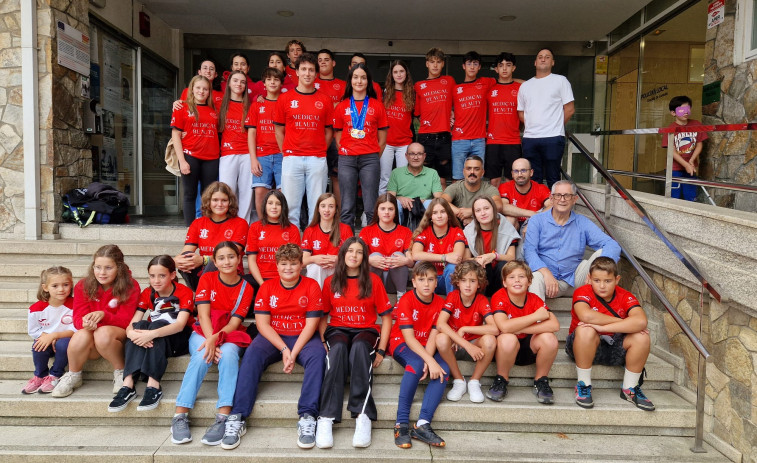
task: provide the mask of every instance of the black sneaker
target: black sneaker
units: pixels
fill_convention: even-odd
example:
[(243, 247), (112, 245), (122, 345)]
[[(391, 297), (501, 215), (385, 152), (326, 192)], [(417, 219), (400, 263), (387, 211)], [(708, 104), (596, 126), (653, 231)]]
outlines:
[(654, 411), (655, 407), (653, 403), (648, 399), (642, 391), (640, 385), (638, 385), (631, 389), (627, 389), (621, 388), (620, 395), (621, 398), (630, 402), (634, 403), (639, 409), (647, 411)]
[(125, 409), (132, 400), (136, 397), (136, 393), (135, 389), (124, 386), (122, 386), (114, 398), (109, 405), (108, 410), (110, 412), (119, 412)]
[(144, 392), (143, 398), (138, 405), (137, 411), (145, 411), (152, 410), (158, 407), (163, 395), (161, 388), (147, 387)]
[(394, 431), (395, 444), (401, 448), (411, 448), (412, 444), (410, 435), (409, 424), (407, 423), (402, 423), (398, 424), (395, 424)]
[(493, 383), (490, 387), (486, 394), (489, 399), (499, 402), (503, 400), (507, 395), (507, 389), (508, 381), (500, 375), (496, 375)]
[(534, 381), (533, 392), (536, 397), (537, 401), (544, 404), (552, 404), (554, 401), (554, 397), (553, 392), (549, 384), (549, 378), (546, 376), (542, 376), (542, 377)]
[(429, 423), (426, 423), (420, 426), (414, 425), (410, 433), (411, 437), (419, 440), (429, 445), (436, 447), (443, 447), (446, 445), (445, 441), (434, 432)]

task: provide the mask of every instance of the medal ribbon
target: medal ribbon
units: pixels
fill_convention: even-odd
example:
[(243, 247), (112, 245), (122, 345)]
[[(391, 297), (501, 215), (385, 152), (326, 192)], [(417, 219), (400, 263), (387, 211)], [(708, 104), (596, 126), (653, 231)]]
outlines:
[(369, 97), (366, 95), (363, 106), (358, 114), (355, 102), (354, 96), (350, 96), (350, 112), (352, 125), (353, 129), (359, 130), (363, 130), (367, 113), (367, 109), (369, 104)]

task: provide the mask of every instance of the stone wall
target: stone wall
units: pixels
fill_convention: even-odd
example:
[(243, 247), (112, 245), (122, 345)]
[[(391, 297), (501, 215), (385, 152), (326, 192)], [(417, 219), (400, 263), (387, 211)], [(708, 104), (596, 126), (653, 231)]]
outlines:
[[(704, 297), (703, 318), (699, 316), (699, 291), (669, 275), (647, 270), (666, 297), (695, 333), (699, 335), (700, 323), (702, 332), (701, 339), (714, 358), (707, 364), (707, 374), (705, 408), (705, 432), (710, 433), (742, 453), (742, 462), (757, 463), (757, 372), (757, 318), (749, 315), (743, 309), (733, 304), (722, 304)], [(681, 375), (678, 385), (694, 391), (697, 387), (699, 353), (629, 263), (623, 261), (621, 281), (626, 282), (637, 296), (647, 312), (656, 350), (669, 352), (683, 359), (685, 374)]]
[[(60, 20), (88, 34), (88, 2), (84, 0), (44, 0), (37, 2), (37, 20), (39, 99), (40, 189), (43, 235), (49, 236), (57, 232), (57, 223), (60, 219), (61, 209), (60, 195), (72, 188), (88, 184), (91, 177), (91, 157), (88, 138), (81, 130), (82, 104), (83, 100), (79, 95), (79, 74), (57, 65), (56, 21)], [(23, 126), (21, 71), (21, 31), (20, 2), (16, 0), (0, 2), (0, 82), (4, 82), (0, 89), (0, 236), (16, 237), (24, 235)]]
[[(751, 122), (757, 121), (757, 58), (737, 65), (734, 61), (734, 43), (737, 0), (725, 0), (725, 19), (720, 25), (707, 30), (704, 61), (705, 65), (704, 85), (721, 81), (721, 97), (719, 102), (712, 103), (702, 108), (703, 122), (707, 124), (725, 124)], [(726, 182), (757, 185), (757, 133), (750, 131), (740, 132), (714, 132), (710, 134), (710, 141), (705, 145), (700, 172), (703, 178)], [(747, 211), (757, 211), (757, 195), (748, 193), (738, 193), (721, 190), (713, 190), (716, 201), (719, 205)]]

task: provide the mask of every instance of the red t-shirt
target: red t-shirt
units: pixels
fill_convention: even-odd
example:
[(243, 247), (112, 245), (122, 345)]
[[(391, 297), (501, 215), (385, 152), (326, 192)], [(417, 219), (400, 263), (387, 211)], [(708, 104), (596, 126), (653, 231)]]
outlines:
[(387, 144), (393, 146), (403, 146), (408, 145), (413, 141), (412, 124), (412, 112), (406, 109), (403, 99), (403, 95), (401, 91), (395, 91), (393, 102), (385, 108), (389, 127), (387, 135)]
[(325, 157), (327, 148), (325, 137), (326, 128), (332, 127), (333, 111), (333, 105), (328, 95), (322, 92), (315, 91), (311, 93), (305, 94), (296, 90), (284, 93), (279, 97), (274, 114), (274, 124), (286, 126), (283, 150), (283, 156), (310, 156)]
[(420, 122), (419, 133), (426, 133), (449, 132), (451, 119), (452, 105), (452, 100), (455, 83), (454, 79), (450, 76), (441, 76), (437, 78), (420, 81), (415, 84), (416, 100), (414, 111), (415, 116), (420, 118)]
[(412, 244), (412, 231), (405, 226), (397, 225), (390, 231), (385, 231), (376, 223), (362, 229), (359, 236), (367, 245), (370, 253), (378, 253), (384, 256), (389, 256), (397, 252), (406, 253)]
[(248, 135), (243, 123), (244, 117), (244, 108), (242, 102), (230, 100), (228, 106), (225, 121), (225, 125), (223, 129), (221, 143), (221, 156), (243, 154), (249, 154), (248, 143)]
[[(264, 80), (259, 81), (254, 83), (251, 88), (252, 90), (250, 98), (251, 101), (256, 102), (260, 96), (261, 97), (266, 98), (267, 94), (267, 89), (266, 91)], [(292, 81), (288, 75), (286, 75), (283, 82), (281, 86), (281, 92), (282, 94), (292, 90), (296, 87), (296, 84)]]
[(195, 118), (189, 111), (187, 105), (173, 112), (170, 125), (171, 129), (176, 129), (185, 133), (181, 141), (184, 154), (190, 155), (196, 159), (205, 160), (213, 160), (218, 158), (220, 150), (217, 131), (217, 112), (206, 105), (197, 105), (197, 110), (199, 118)]
[(306, 318), (321, 318), (323, 313), (322, 293), (319, 284), (313, 279), (303, 276), (293, 288), (285, 288), (281, 283), (280, 279), (272, 279), (265, 282), (261, 285), (256, 298), (254, 314), (270, 315), (270, 324), (279, 335), (288, 336), (297, 336), (304, 330)]
[[(630, 292), (616, 285), (614, 294), (610, 302), (604, 302), (613, 309), (621, 319), (627, 318), (629, 311), (635, 307), (641, 307), (636, 297)], [(614, 316), (599, 299), (599, 298), (593, 291), (591, 285), (585, 285), (574, 290), (573, 298), (573, 307), (578, 302), (583, 302), (589, 305), (592, 310), (610, 316)], [(569, 333), (573, 333), (580, 321), (577, 316), (574, 308), (572, 308), (571, 313), (572, 318)], [(610, 335), (613, 333), (599, 333), (603, 335)]]
[[(333, 124), (334, 130), (343, 131), (340, 140), (339, 155), (358, 155), (375, 153), (379, 153), (378, 130), (388, 130), (388, 122), (384, 108), (380, 101), (369, 97), (368, 108), (366, 112), (364, 127), (365, 137), (361, 139), (353, 138), (350, 132), (352, 128), (352, 119), (349, 99), (342, 100), (334, 110), (334, 120)], [(363, 107), (364, 100), (356, 100), (355, 105), (359, 115)]]
[(275, 278), (279, 277), (276, 263), (275, 254), (279, 247), (288, 243), (300, 244), (300, 236), (299, 229), (291, 223), (288, 228), (284, 229), (278, 224), (272, 224), (264, 225), (259, 221), (254, 223), (250, 226), (247, 237), (246, 255), (256, 255), (256, 263), (264, 280)]
[(463, 140), (482, 139), (486, 137), (486, 108), (487, 110), (486, 98), (490, 88), (496, 82), (493, 78), (485, 77), (480, 77), (473, 81), (460, 83), (455, 88), (453, 99), (453, 104), (455, 119), (452, 134), (452, 140)]
[(346, 81), (336, 78), (328, 79), (324, 79), (319, 76), (315, 81), (315, 86), (317, 90), (326, 93), (331, 99), (333, 104), (335, 105), (339, 103), (344, 95), (346, 85)]
[[(545, 203), (549, 198), (551, 194), (549, 189), (546, 185), (530, 181), (530, 187), (527, 193), (522, 194), (518, 191), (514, 180), (499, 184), (499, 190), (500, 196), (514, 206), (519, 208), (533, 211), (537, 211), (543, 208)], [(519, 216), (518, 221), (522, 223), (528, 218)]]
[(302, 240), (302, 250), (309, 252), (313, 255), (337, 255), (340, 247), (346, 239), (353, 236), (352, 230), (347, 224), (339, 223), (340, 231), (340, 240), (338, 246), (335, 246), (331, 243), (329, 234), (323, 232), (319, 224), (306, 228), (303, 233)]
[[(491, 303), (493, 313), (502, 312), (508, 316), (508, 319), (516, 318), (532, 314), (542, 307), (549, 309), (539, 296), (533, 293), (527, 293), (525, 302), (522, 307), (514, 304), (510, 299), (506, 289), (502, 288), (492, 296)], [(526, 338), (527, 334), (521, 333), (516, 336), (520, 339)]]
[[(254, 295), (254, 290), (252, 286), (243, 279), (240, 279), (235, 285), (228, 285), (221, 280), (220, 274), (218, 271), (205, 273), (201, 277), (197, 289), (195, 300), (196, 305), (209, 304), (211, 310), (220, 310), (232, 313), (236, 305), (237, 308), (232, 316), (244, 320), (248, 313), (252, 303)], [(244, 331), (247, 329), (240, 324), (238, 331)], [(240, 301), (238, 307), (236, 300)], [(242, 290), (241, 300), (239, 296)]]
[[(683, 159), (688, 162), (693, 154), (697, 143), (702, 142), (708, 138), (707, 132), (676, 132), (674, 135), (674, 145)], [(672, 128), (680, 128), (689, 126), (702, 125), (699, 120), (689, 119), (685, 126), (680, 125), (674, 121), (667, 127)], [(674, 159), (673, 162), (673, 171), (684, 171), (683, 166)], [(662, 135), (662, 147), (667, 149), (668, 143), (668, 133)]]
[[(466, 240), (462, 230), (456, 227), (449, 227), (447, 233), (438, 238), (434, 233), (433, 226), (429, 226), (414, 238), (414, 243), (419, 243), (423, 245), (423, 251), (434, 254), (446, 254), (452, 252), (456, 243), (461, 242), (467, 246)], [(444, 264), (440, 262), (434, 262), (438, 275), (443, 275)]]
[[(217, 111), (221, 107), (224, 94), (222, 91), (212, 90), (211, 95), (214, 105)], [(185, 88), (182, 92), (180, 99), (185, 105), (188, 93), (188, 88)]]
[(150, 316), (151, 320), (157, 319), (162, 313), (171, 312), (175, 312), (175, 316), (180, 312), (189, 312), (189, 317), (186, 326), (191, 326), (194, 322), (194, 293), (187, 286), (174, 281), (172, 293), (169, 297), (177, 299), (170, 301), (170, 305), (162, 305), (160, 310), (156, 312), (155, 307), (159, 300), (160, 296), (150, 287), (144, 289), (140, 295), (136, 310), (144, 313), (149, 310), (151, 312)]
[[(476, 294), (473, 302), (468, 308), (463, 304), (459, 290), (455, 290), (446, 297), (445, 304), (442, 310), (450, 314), (447, 324), (455, 331), (465, 326), (478, 326), (482, 325), (486, 317), (492, 315), (492, 311), (489, 302), (485, 296), (481, 294)], [(479, 338), (480, 335), (466, 333), (463, 339), (470, 341)]]
[(245, 121), (245, 128), (249, 129), (253, 128), (257, 131), (255, 135), (256, 153), (256, 157), (263, 157), (268, 155), (280, 153), (280, 149), (275, 136), (275, 130), (273, 121), (273, 117), (278, 100), (270, 100), (266, 99), (262, 102), (256, 102), (252, 104)]
[(135, 312), (140, 292), (140, 287), (137, 281), (132, 278), (132, 289), (126, 301), (120, 303), (112, 294), (113, 286), (106, 291), (99, 287), (94, 300), (90, 299), (84, 289), (84, 280), (80, 280), (74, 287), (73, 320), (74, 327), (78, 330), (83, 329), (82, 318), (91, 312), (100, 311), (104, 311), (104, 317), (98, 324), (98, 326), (117, 326), (121, 328), (126, 329)]
[(405, 293), (397, 304), (394, 313), (396, 320), (390, 333), (390, 354), (393, 353), (395, 348), (405, 341), (401, 329), (413, 328), (415, 337), (425, 348), (432, 329), (435, 329), (435, 325), (439, 314), (444, 304), (444, 300), (436, 294), (433, 295), (432, 301), (428, 303), (421, 301), (413, 290)]
[(329, 326), (362, 329), (376, 329), (377, 316), (391, 315), (392, 306), (380, 277), (374, 273), (370, 273), (372, 291), (370, 296), (359, 300), (359, 284), (358, 277), (348, 277), (346, 281), (346, 287), (343, 293), (332, 293), (331, 288), (332, 276), (327, 277), (323, 286), (323, 315), (330, 314)]
[(188, 230), (184, 245), (198, 246), (197, 247), (201, 256), (212, 256), (215, 246), (222, 241), (232, 241), (238, 244), (243, 249), (247, 240), (247, 236), (248, 226), (246, 221), (239, 217), (234, 217), (228, 218), (220, 222), (215, 222), (209, 217), (203, 216), (193, 221)]
[(517, 96), (521, 83), (515, 81), (505, 84), (496, 82), (490, 89), (487, 100), (488, 116), (488, 123), (487, 144), (520, 144), (520, 121), (517, 110)]
[(285, 81), (287, 77), (292, 82), (296, 88), (297, 84), (298, 86), (298, 79), (299, 81), (296, 71), (296, 69), (292, 67), (287, 65), (286, 67), (285, 65)]

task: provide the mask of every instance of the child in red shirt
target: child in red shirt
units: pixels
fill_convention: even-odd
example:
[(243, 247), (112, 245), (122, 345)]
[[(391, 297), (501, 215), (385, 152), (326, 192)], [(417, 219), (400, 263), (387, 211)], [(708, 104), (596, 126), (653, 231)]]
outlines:
[(626, 365), (620, 394), (621, 398), (633, 403), (639, 408), (646, 411), (652, 411), (656, 408), (641, 390), (643, 370), (650, 351), (650, 341), (646, 314), (636, 298), (628, 291), (618, 286), (620, 278), (616, 264), (613, 259), (606, 257), (599, 257), (590, 265), (589, 276), (590, 283), (575, 290), (573, 297), (572, 320), (565, 347), (566, 353), (575, 360), (578, 379), (576, 387), (576, 403), (583, 408), (593, 408), (593, 401), (591, 395), (591, 364), (611, 365)]
[[(356, 425), (353, 441), (353, 447), (368, 447), (371, 442), (371, 421), (376, 421), (378, 417), (372, 393), (372, 370), (383, 362), (389, 339), (389, 334), (392, 326), (391, 311), (392, 307), (380, 278), (370, 270), (368, 262), (368, 246), (359, 238), (350, 236), (340, 248), (334, 274), (326, 279), (323, 288), (324, 314), (319, 327), (321, 338), (328, 351), (328, 359), (320, 399), (320, 415), (317, 426), (316, 444), (320, 449), (333, 447), (332, 423), (341, 421), (344, 396), (344, 386), (348, 375), (350, 379), (349, 397), (347, 408), (356, 419)], [(381, 328), (380, 333), (376, 324), (377, 315), (381, 317)]]
[(259, 287), (266, 280), (276, 278), (278, 274), (276, 267), (275, 254), (281, 245), (288, 243), (300, 244), (300, 230), (294, 225), (289, 223), (287, 202), (283, 194), (277, 190), (269, 190), (264, 199), (264, 209), (259, 211), (260, 220), (252, 224), (249, 229), (246, 250), (249, 270)]
[(82, 369), (87, 360), (103, 357), (113, 366), (113, 393), (117, 393), (121, 388), (123, 380), (125, 329), (135, 312), (140, 291), (139, 284), (132, 277), (121, 250), (115, 245), (105, 245), (96, 251), (86, 277), (78, 282), (74, 288), (73, 324), (76, 331), (71, 338), (68, 349), (69, 370), (60, 380), (52, 392), (52, 397), (66, 397), (82, 384)]
[(521, 261), (507, 262), (502, 271), (503, 287), (492, 296), (492, 308), (496, 325), (502, 333), (498, 336), (496, 353), (497, 375), (487, 394), (490, 399), (500, 402), (507, 394), (507, 387), (510, 370), (514, 364), (519, 365), (536, 364), (533, 391), (539, 403), (553, 404), (553, 393), (547, 376), (557, 355), (558, 341), (555, 334), (559, 329), (559, 322), (537, 295), (527, 292), (532, 280), (531, 270), (525, 262)]
[[(449, 294), (437, 321), (437, 329), (439, 333), (436, 338), (437, 350), (450, 367), (450, 376), (454, 377), (452, 389), (446, 394), (449, 401), (459, 401), (467, 390), (470, 400), (475, 403), (482, 403), (485, 399), (480, 387), (480, 379), (494, 357), (496, 346), (496, 336), (500, 333), (494, 321), (489, 303), (483, 293), (487, 283), (486, 272), (482, 266), (475, 261), (469, 260), (456, 267), (451, 279), (456, 290)], [(474, 371), (467, 385), (458, 365), (458, 360), (472, 360), (475, 364)]]
[(353, 235), (351, 227), (339, 221), (339, 206), (336, 197), (331, 193), (324, 193), (318, 197), (312, 220), (303, 233), (302, 245), (303, 253), (303, 263), (306, 269), (306, 275), (315, 280), (322, 286), (325, 279), (333, 273), (338, 252), (345, 240)]
[[(414, 290), (405, 294), (398, 303), (395, 310), (396, 322), (392, 328), (390, 336), (390, 348), (392, 357), (405, 369), (400, 386), (396, 423), (394, 428), (395, 444), (402, 449), (412, 447), (411, 438), (417, 439), (427, 444), (437, 447), (445, 447), (445, 441), (434, 432), (430, 424), (436, 409), (441, 401), (448, 378), (449, 367), (436, 350), (436, 337), (438, 333), (435, 325), (444, 301), (434, 293), (437, 283), (437, 274), (432, 263), (421, 261), (414, 265), (412, 281)], [(424, 394), (419, 419), (411, 429), (409, 425), (409, 413), (418, 384), (427, 375), (430, 379)]]
[(279, 278), (265, 281), (256, 296), (255, 309), (255, 321), (259, 333), (245, 352), (241, 364), (231, 414), (226, 422), (225, 436), (221, 445), (225, 449), (234, 449), (239, 445), (241, 437), (246, 433), (246, 420), (251, 413), (257, 397), (260, 378), (269, 365), (283, 360), (283, 372), (291, 375), (295, 362), (304, 367), (304, 373), (300, 398), (298, 402), (298, 447), (311, 449), (315, 444), (316, 418), (319, 414), (319, 397), (324, 373), (326, 352), (319, 336), (314, 335), (323, 313), (322, 294), (317, 282), (300, 274), (302, 267), (302, 251), (298, 245), (290, 243), (280, 247), (276, 253), (276, 262)]

